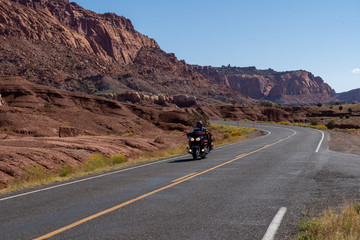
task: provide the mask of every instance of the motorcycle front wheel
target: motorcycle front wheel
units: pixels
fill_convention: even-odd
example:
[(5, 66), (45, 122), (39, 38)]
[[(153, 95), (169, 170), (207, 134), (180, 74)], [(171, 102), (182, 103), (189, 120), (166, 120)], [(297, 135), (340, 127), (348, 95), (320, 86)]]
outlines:
[(194, 150), (192, 154), (193, 156), (193, 160), (195, 160), (199, 159), (200, 155), (200, 151), (198, 148)]

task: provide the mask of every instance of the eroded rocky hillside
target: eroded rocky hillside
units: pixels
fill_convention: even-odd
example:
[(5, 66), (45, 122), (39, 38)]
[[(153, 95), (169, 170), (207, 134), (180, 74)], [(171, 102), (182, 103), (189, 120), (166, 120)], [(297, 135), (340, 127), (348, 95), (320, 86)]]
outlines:
[(265, 70), (259, 70), (254, 67), (240, 68), (242, 67), (230, 67), (232, 66), (218, 68), (197, 66), (192, 66), (192, 68), (205, 77), (209, 78), (222, 83), (234, 91), (248, 96), (254, 99), (272, 101), (281, 104), (299, 105), (304, 104), (329, 103), (336, 101), (335, 96), (334, 97), (335, 91), (319, 77), (315, 77), (312, 73), (301, 70), (297, 71), (277, 72), (271, 69)]
[(71, 3), (67, 0), (2, 0), (0, 4), (0, 75), (21, 76), (32, 82), (70, 91), (74, 91), (103, 96), (113, 99), (124, 101), (148, 103), (156, 103), (161, 105), (178, 104), (186, 106), (197, 103), (215, 103), (235, 101), (241, 103), (255, 102), (250, 99), (232, 91), (225, 86), (204, 77), (188, 67), (185, 61), (179, 61), (174, 54), (168, 54), (161, 50), (156, 41), (136, 31), (129, 19), (109, 13), (99, 14), (84, 9), (75, 3)]

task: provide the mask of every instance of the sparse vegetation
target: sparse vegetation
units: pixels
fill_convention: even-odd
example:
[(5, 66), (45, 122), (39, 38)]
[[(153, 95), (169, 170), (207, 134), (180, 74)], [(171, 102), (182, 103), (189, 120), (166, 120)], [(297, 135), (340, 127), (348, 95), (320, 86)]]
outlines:
[(333, 120), (331, 120), (327, 122), (325, 126), (329, 129), (334, 129), (335, 127), (335, 121)]
[(300, 240), (309, 240), (313, 239), (320, 240), (335, 240), (339, 239), (344, 240), (351, 240), (360, 239), (360, 203), (356, 201), (353, 205), (349, 205), (345, 206), (339, 214), (334, 213), (334, 211), (330, 210), (325, 211), (319, 218), (308, 219), (304, 219), (300, 221), (299, 227), (300, 231), (295, 239)]
[(122, 135), (126, 137), (131, 137), (137, 135), (133, 132), (129, 132)]
[(6, 191), (12, 191), (36, 186), (44, 184), (48, 184), (52, 183), (84, 176), (94, 173), (96, 173), (118, 168), (122, 164), (126, 162), (126, 158), (123, 154), (118, 154), (110, 156), (107, 156), (103, 154), (96, 154), (86, 161), (77, 166), (64, 166), (57, 171), (51, 171), (42, 166), (38, 164), (34, 164), (26, 167), (22, 175), (10, 183)]
[(274, 105), (270, 102), (261, 102), (261, 105), (265, 107), (271, 107)]
[(52, 106), (49, 102), (45, 102), (44, 104), (44, 108), (48, 108), (48, 109), (52, 108)]
[(139, 120), (141, 119), (137, 119), (133, 121), (135, 122), (133, 123), (136, 123), (138, 125), (142, 125), (141, 121)]
[(311, 119), (310, 122), (312, 126), (316, 126), (318, 123), (317, 119)]
[[(40, 165), (36, 164), (28, 166), (20, 177), (11, 182), (6, 189), (1, 191), (2, 193), (9, 192), (21, 189), (29, 188), (40, 185), (44, 185), (52, 183), (71, 179), (81, 177), (92, 174), (130, 166), (145, 162), (154, 161), (161, 159), (168, 158), (184, 154), (187, 152), (186, 148), (186, 144), (180, 144), (158, 151), (148, 152), (144, 152), (139, 156), (134, 157), (130, 159), (126, 159), (124, 155), (120, 154), (110, 156), (102, 154), (93, 155), (90, 159), (77, 166), (64, 166), (56, 171), (52, 171)], [(217, 146), (244, 140), (247, 139), (249, 133), (256, 132), (256, 129), (250, 128), (230, 126), (225, 125), (211, 124), (208, 129), (213, 132), (215, 146)], [(159, 143), (163, 143), (164, 139), (160, 138), (156, 138), (154, 141)], [(135, 135), (132, 133), (127, 135), (129, 136)], [(176, 134), (180, 134), (177, 131)]]
[(248, 135), (257, 131), (255, 128), (249, 128), (238, 126), (240, 127), (227, 125), (211, 124), (209, 128), (209, 129), (212, 133), (214, 138), (214, 144), (215, 146), (232, 143), (235, 142), (245, 140), (248, 138)]
[(188, 124), (192, 126), (197, 122), (200, 121), (202, 121), (205, 127), (208, 127), (210, 125), (209, 120), (209, 116), (206, 116), (208, 115), (193, 112), (188, 115)]

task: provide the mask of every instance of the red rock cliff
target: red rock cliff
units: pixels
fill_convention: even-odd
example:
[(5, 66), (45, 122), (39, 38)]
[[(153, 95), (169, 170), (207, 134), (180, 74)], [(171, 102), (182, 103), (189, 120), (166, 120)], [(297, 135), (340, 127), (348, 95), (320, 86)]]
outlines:
[(335, 101), (334, 94), (334, 90), (319, 77), (315, 77), (312, 73), (303, 70), (283, 72), (277, 72), (271, 69), (265, 70), (259, 70), (254, 67), (241, 68), (239, 67), (225, 67), (217, 68), (207, 67), (206, 72), (203, 67), (196, 66), (192, 66), (192, 68), (201, 74), (216, 81), (219, 81), (226, 85), (229, 85), (232, 90), (243, 94), (255, 99), (264, 100), (268, 100), (283, 104), (301, 104), (324, 103)]
[(140, 49), (145, 46), (158, 47), (158, 44), (153, 40), (141, 34), (135, 30), (130, 20), (110, 13), (102, 14), (98, 14), (82, 8), (75, 3), (71, 3), (67, 0), (61, 0), (57, 1), (53, 0), (2, 0), (0, 3), (0, 35), (23, 37), (32, 40), (38, 40), (62, 44), (68, 47), (84, 49), (87, 53), (94, 53), (106, 60), (111, 60), (127, 64), (131, 63)]

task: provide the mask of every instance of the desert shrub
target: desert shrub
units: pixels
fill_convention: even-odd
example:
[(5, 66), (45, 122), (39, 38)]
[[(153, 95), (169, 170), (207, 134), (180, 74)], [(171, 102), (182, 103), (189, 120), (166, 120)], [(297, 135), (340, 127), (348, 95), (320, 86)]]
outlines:
[(335, 121), (333, 120), (331, 120), (327, 122), (325, 126), (329, 129), (334, 129), (335, 127)]
[(164, 144), (165, 141), (164, 140), (162, 137), (157, 137), (154, 141), (155, 143)]
[(316, 106), (321, 107), (322, 107), (322, 103), (317, 103)]
[(73, 168), (69, 166), (65, 166), (60, 169), (59, 170), (58, 175), (61, 177), (66, 177), (73, 173)]
[(82, 168), (83, 168), (85, 172), (89, 172), (101, 167), (104, 166), (105, 160), (106, 159), (105, 155), (101, 154), (97, 154), (93, 156), (87, 161), (82, 164)]
[(343, 110), (343, 106), (339, 106), (339, 109), (340, 111)]
[(351, 114), (353, 112), (352, 108), (348, 108), (348, 112)]
[(261, 105), (265, 107), (271, 107), (274, 105), (270, 102), (261, 102)]
[(210, 125), (209, 120), (209, 116), (205, 115), (207, 114), (202, 114), (193, 112), (188, 115), (188, 123), (190, 126), (194, 126), (198, 121), (202, 121), (204, 126), (204, 127), (208, 127)]
[(224, 133), (223, 134), (223, 138), (226, 139), (230, 138), (230, 133), (226, 132)]
[(300, 221), (299, 226), (300, 231), (295, 239), (301, 240), (320, 239), (318, 240), (337, 239), (360, 239), (360, 206), (359, 202), (355, 202), (353, 206), (349, 205), (344, 207), (339, 214), (334, 213), (334, 211), (330, 210), (325, 211), (320, 217), (311, 219), (304, 219)]
[(126, 162), (126, 157), (122, 154), (115, 154), (117, 155), (110, 156), (110, 164), (120, 164)]
[(318, 124), (318, 121), (315, 119), (311, 119), (310, 122), (312, 126), (314, 126)]
[(126, 137), (131, 137), (135, 135), (135, 133), (133, 132), (129, 132), (122, 135)]
[(40, 181), (46, 180), (48, 173), (46, 168), (45, 167), (38, 164), (31, 164), (33, 165), (26, 166), (24, 169), (23, 173), (20, 178), (23, 181)]
[(44, 107), (49, 109), (53, 107), (52, 106), (49, 102), (45, 102), (44, 105)]
[(134, 120), (132, 121), (138, 125), (142, 125), (142, 124), (139, 119)]
[(350, 117), (349, 113), (348, 115), (347, 113), (345, 116), (346, 119), (349, 119)]

